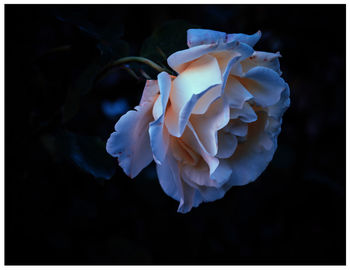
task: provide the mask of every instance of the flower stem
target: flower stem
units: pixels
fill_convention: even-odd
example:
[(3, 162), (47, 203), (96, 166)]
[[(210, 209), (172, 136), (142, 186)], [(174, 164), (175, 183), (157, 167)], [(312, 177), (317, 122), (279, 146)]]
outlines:
[(112, 63), (109, 64), (104, 68), (103, 69), (98, 76), (98, 78), (100, 78), (110, 69), (117, 66), (131, 62), (137, 62), (145, 64), (151, 67), (159, 72), (163, 72), (164, 71), (170, 74), (172, 74), (172, 72), (167, 69), (162, 67), (149, 59), (142, 57), (132, 56), (128, 56), (130, 57), (124, 57), (112, 62)]

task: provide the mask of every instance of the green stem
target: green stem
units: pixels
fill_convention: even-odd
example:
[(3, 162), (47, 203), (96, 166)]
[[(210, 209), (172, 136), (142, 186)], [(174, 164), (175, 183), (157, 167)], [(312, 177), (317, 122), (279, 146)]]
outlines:
[(143, 57), (131, 56), (129, 57), (124, 57), (117, 60), (107, 65), (100, 73), (97, 77), (100, 78), (110, 69), (117, 66), (131, 62), (137, 62), (145, 64), (151, 67), (159, 72), (163, 72), (164, 71), (170, 74), (174, 73), (172, 72), (167, 69), (162, 67), (149, 59)]

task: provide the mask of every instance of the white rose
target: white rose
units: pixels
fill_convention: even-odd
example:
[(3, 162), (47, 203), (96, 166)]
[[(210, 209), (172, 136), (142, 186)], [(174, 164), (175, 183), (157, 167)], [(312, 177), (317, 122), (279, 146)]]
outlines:
[(244, 185), (256, 179), (264, 170), (272, 158), (277, 146), (277, 137), (281, 130), (282, 116), (289, 104), (289, 87), (280, 76), (279, 61), (280, 54), (254, 51), (253, 47), (260, 38), (261, 32), (252, 35), (238, 34), (228, 34), (211, 30), (191, 29), (187, 32), (189, 49), (174, 53), (168, 59), (169, 66), (179, 73), (175, 78), (162, 71), (158, 76), (158, 80), (147, 81), (139, 106), (123, 115), (115, 125), (115, 131), (111, 135), (107, 143), (107, 152), (119, 159), (119, 164), (127, 175), (133, 178), (153, 160), (157, 163), (157, 171), (160, 184), (166, 194), (180, 202), (178, 211), (184, 213), (204, 202), (213, 201), (223, 197), (225, 193), (231, 186)]

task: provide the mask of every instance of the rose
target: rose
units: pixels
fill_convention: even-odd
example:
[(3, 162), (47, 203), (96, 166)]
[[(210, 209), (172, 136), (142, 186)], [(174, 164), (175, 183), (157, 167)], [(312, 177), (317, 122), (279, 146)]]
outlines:
[(154, 159), (156, 163), (159, 182), (165, 193), (180, 202), (178, 211), (184, 213), (204, 202), (213, 201), (223, 197), (228, 188), (237, 185), (244, 185), (256, 179), (264, 170), (272, 158), (277, 146), (277, 137), (281, 130), (282, 116), (289, 104), (289, 87), (280, 76), (279, 61), (280, 54), (255, 51), (252, 48), (260, 38), (261, 32), (252, 35), (238, 34), (228, 34), (211, 30), (191, 29), (187, 32), (189, 49), (174, 53), (168, 59), (168, 65), (179, 74), (175, 77), (163, 72), (158, 75), (158, 80), (147, 80), (139, 106), (123, 115), (115, 125), (115, 130), (107, 141), (107, 152), (119, 159), (119, 164), (127, 175), (133, 178)]

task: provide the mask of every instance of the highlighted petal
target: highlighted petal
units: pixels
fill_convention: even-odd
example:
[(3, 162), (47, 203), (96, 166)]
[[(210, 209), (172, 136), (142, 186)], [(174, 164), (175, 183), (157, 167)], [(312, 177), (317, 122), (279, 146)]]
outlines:
[(153, 160), (148, 131), (148, 124), (153, 120), (152, 111), (152, 103), (148, 102), (145, 102), (140, 106), (135, 107), (136, 111), (132, 110), (123, 115), (116, 124), (115, 127), (116, 132), (113, 132), (107, 142), (106, 149), (108, 153), (114, 157), (117, 157), (119, 161), (119, 165), (123, 168), (124, 172), (130, 177), (133, 178), (145, 167)]
[(206, 45), (202, 45), (194, 47), (184, 50), (176, 52), (169, 56), (167, 60), (169, 66), (174, 70), (179, 73), (183, 72), (190, 64), (192, 61), (197, 59), (204, 55), (205, 55), (212, 51), (219, 46), (217, 45), (219, 44), (204, 44)]
[[(182, 73), (173, 81), (173, 88), (170, 94), (171, 105), (168, 109), (166, 119), (166, 125), (171, 135), (178, 137), (180, 137), (197, 102), (206, 92), (216, 90), (215, 86), (221, 83), (221, 73), (216, 59), (211, 56), (207, 55), (194, 62)], [(212, 101), (205, 99), (203, 105), (198, 110), (206, 109)]]

